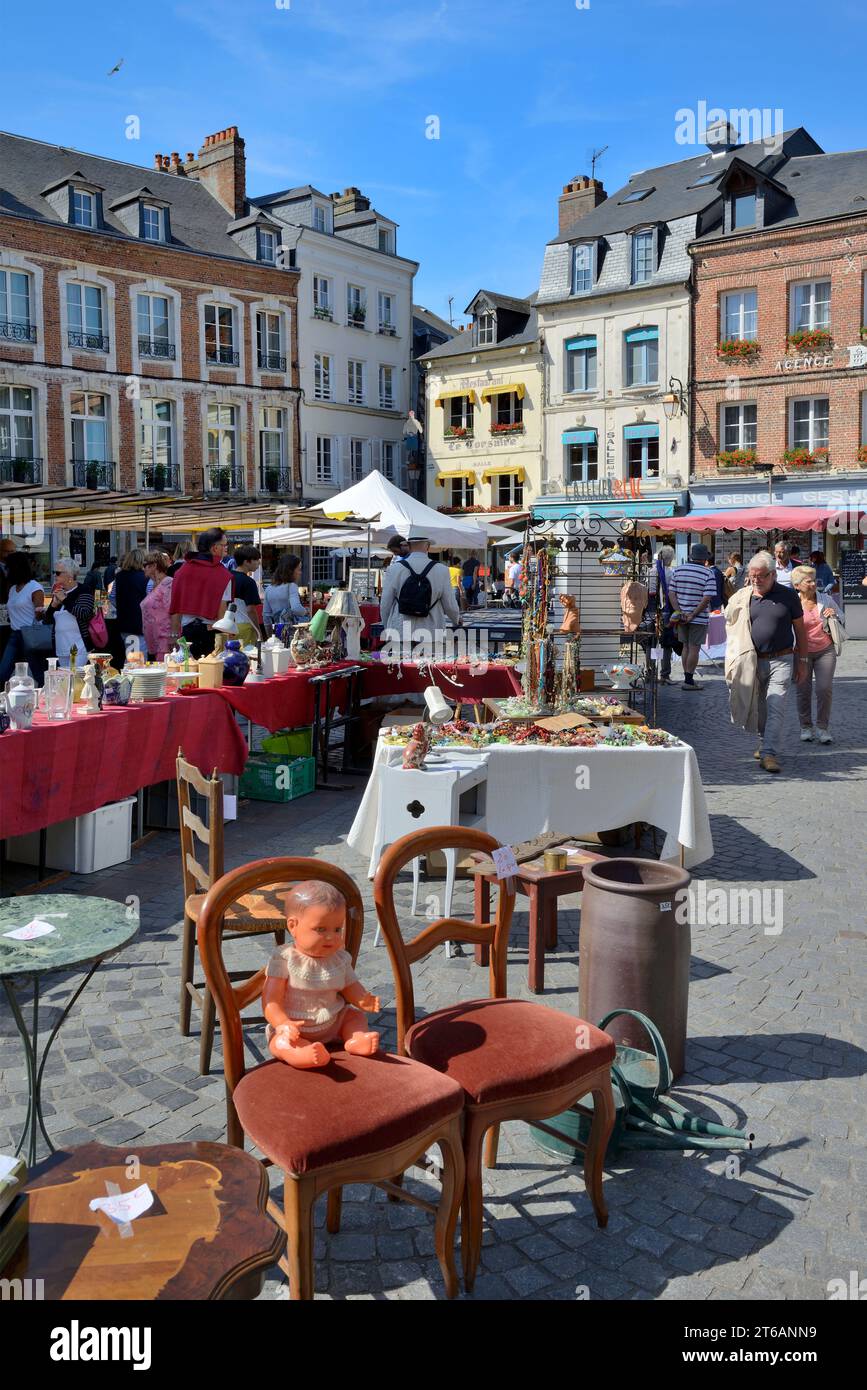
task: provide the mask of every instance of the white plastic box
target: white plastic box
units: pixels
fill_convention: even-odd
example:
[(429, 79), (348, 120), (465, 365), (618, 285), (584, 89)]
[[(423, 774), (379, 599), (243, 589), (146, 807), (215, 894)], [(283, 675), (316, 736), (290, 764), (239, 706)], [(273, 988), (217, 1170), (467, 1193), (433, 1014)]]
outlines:
[[(137, 798), (129, 797), (73, 819), (55, 824), (47, 828), (46, 867), (87, 875), (129, 861), (131, 854), (132, 809)], [(10, 861), (33, 865), (39, 863), (39, 831), (9, 839), (7, 843), (7, 856)]]

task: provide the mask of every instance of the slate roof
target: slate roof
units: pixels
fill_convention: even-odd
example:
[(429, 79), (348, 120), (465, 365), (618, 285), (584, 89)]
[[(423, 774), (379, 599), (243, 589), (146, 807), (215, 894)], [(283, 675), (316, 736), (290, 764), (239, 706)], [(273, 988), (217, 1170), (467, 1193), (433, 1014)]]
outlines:
[[(775, 175), (776, 181), (784, 187), (791, 200), (791, 211), (774, 217), (762, 230), (770, 230), (823, 221), (834, 217), (867, 213), (867, 150), (838, 153), (818, 154), (789, 159)], [(720, 224), (697, 239), (704, 241), (721, 237), (724, 230)], [(729, 235), (740, 235), (755, 230), (745, 228)]]
[(457, 333), (457, 329), (454, 325), (449, 323), (433, 312), (423, 306), (412, 304), (412, 310), (413, 320), (417, 319), (421, 322), (436, 330), (452, 337)]
[(331, 196), (322, 192), (311, 185), (307, 184), (253, 198), (252, 202), (263, 206), (273, 202), (300, 201), (315, 196), (330, 202)]
[[(526, 325), (522, 330), (498, 342), (489, 344), (475, 344), (472, 327), (458, 333), (447, 342), (438, 346), (423, 354), (420, 360), (431, 361), (471, 355), (479, 355), (506, 351), (511, 348), (537, 344), (538, 337), (537, 315), (535, 309), (525, 304), (524, 308), (528, 313)], [(511, 300), (510, 304), (520, 304), (521, 301)]]
[(113, 235), (125, 241), (139, 241), (112, 212), (112, 206), (142, 186), (143, 173), (156, 199), (170, 205), (171, 249), (196, 252), (254, 264), (228, 233), (230, 215), (199, 180), (105, 158), (7, 133), (0, 133), (0, 212), (57, 226), (67, 225), (41, 193), (47, 187), (55, 186), (77, 172), (89, 183), (103, 187), (103, 225), (94, 235)]
[(475, 294), (464, 312), (469, 315), (472, 311), (472, 307), (478, 299), (484, 297), (496, 308), (503, 308), (516, 313), (528, 313), (530, 306), (529, 300), (504, 295), (483, 289)]

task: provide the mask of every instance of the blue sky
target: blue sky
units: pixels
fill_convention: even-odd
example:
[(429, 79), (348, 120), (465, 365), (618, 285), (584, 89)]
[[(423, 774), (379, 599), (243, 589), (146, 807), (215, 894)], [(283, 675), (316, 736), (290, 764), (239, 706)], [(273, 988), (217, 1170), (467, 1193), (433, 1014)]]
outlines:
[[(589, 152), (608, 145), (596, 171), (610, 193), (636, 171), (698, 152), (675, 141), (677, 111), (708, 107), (782, 109), (785, 128), (804, 124), (827, 151), (867, 147), (863, 86), (867, 15), (861, 0), (789, 0), (785, 5), (767, 0), (588, 0), (491, 0), (155, 0), (137, 5), (99, 0), (8, 5), (4, 18), (4, 79), (0, 89), (0, 128), (147, 166), (155, 152), (198, 150), (204, 136), (234, 123), (246, 141), (250, 195), (309, 181), (326, 192), (357, 184), (400, 227), (398, 250), (420, 262), (415, 299), (448, 318), (448, 296), (454, 296), (455, 320), (480, 286), (520, 295), (536, 288), (545, 240), (556, 234), (556, 202), (565, 181), (589, 170)], [(125, 138), (127, 116), (140, 117), (141, 139)], [(440, 139), (426, 139), (426, 120), (438, 116)], [(120, 73), (106, 74), (123, 57)]]

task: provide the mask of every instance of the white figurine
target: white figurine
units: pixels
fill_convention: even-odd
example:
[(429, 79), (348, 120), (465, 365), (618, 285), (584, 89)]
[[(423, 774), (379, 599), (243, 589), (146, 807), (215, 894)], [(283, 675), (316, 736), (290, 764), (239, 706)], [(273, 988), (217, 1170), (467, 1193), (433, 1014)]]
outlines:
[(96, 670), (92, 664), (88, 662), (84, 674), (84, 679), (79, 702), (81, 706), (80, 714), (89, 714), (99, 712), (99, 695), (96, 683)]

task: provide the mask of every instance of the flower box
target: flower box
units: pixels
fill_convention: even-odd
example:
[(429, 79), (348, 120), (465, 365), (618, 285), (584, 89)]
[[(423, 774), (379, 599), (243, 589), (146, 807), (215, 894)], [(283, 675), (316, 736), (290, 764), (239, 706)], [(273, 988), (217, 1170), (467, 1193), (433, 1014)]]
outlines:
[(867, 445), (863, 445), (858, 451), (857, 460), (861, 466), (867, 466)]
[(743, 339), (731, 339), (718, 342), (717, 351), (719, 357), (729, 359), (749, 360), (758, 356), (761, 351), (761, 344), (755, 340)]
[(330, 308), (322, 306), (314, 306), (314, 317), (317, 319), (329, 321), (333, 321), (333, 313)]
[(820, 329), (803, 329), (787, 335), (787, 345), (807, 352), (817, 350), (826, 349), (832, 345), (832, 335), (828, 330)]
[(520, 434), (524, 433), (524, 427), (523, 423), (513, 423), (509, 424), (501, 423), (495, 423), (490, 426), (490, 435), (515, 434)]
[(861, 326), (860, 331), (860, 337), (863, 341), (867, 341), (867, 324)]
[(794, 471), (803, 470), (810, 470), (829, 466), (829, 452), (827, 448), (821, 448), (811, 451), (806, 448), (797, 448), (785, 451), (782, 462), (785, 467)]
[(750, 471), (755, 464), (759, 461), (755, 450), (736, 449), (737, 450), (722, 451), (716, 455), (717, 467), (722, 471)]
[(474, 439), (474, 432), (471, 428), (465, 427), (447, 427), (444, 431), (444, 438), (448, 439), (469, 440)]

